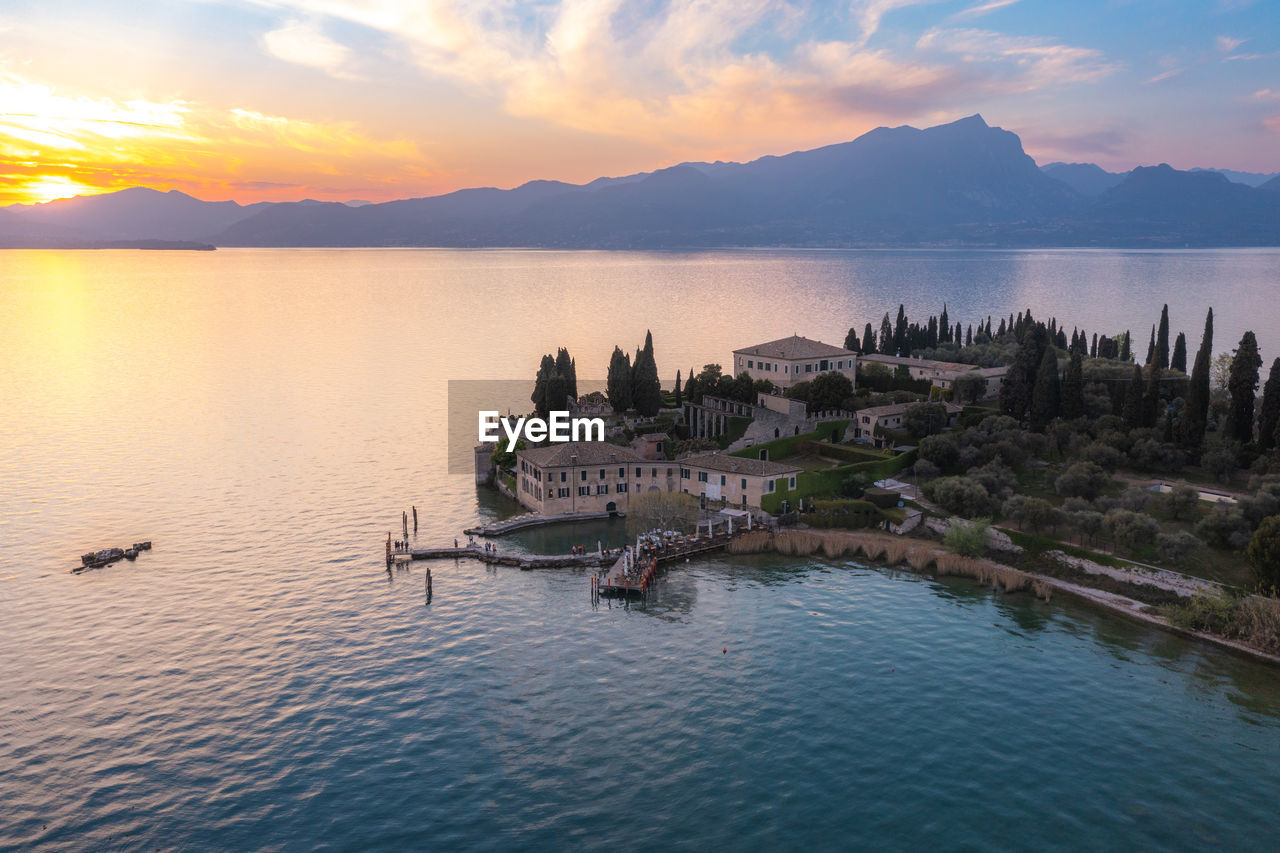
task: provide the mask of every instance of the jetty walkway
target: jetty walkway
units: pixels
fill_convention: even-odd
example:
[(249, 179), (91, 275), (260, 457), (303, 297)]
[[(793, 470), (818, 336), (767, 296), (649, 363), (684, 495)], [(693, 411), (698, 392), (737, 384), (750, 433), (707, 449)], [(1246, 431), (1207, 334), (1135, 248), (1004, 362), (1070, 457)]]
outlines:
[(568, 513), (554, 515), (543, 515), (536, 513), (529, 513), (489, 524), (465, 529), (464, 534), (471, 536), (500, 536), (513, 531), (533, 527), (568, 522), (607, 519), (611, 517), (625, 517), (625, 512), (620, 511), (612, 512)]
[(637, 551), (630, 548), (617, 558), (607, 570), (597, 573), (592, 580), (592, 596), (620, 596), (637, 595), (646, 596), (653, 584), (658, 567), (664, 563), (686, 560), (690, 557), (724, 549), (737, 534), (717, 533), (710, 536), (689, 537), (684, 536), (664, 541), (660, 544), (643, 546)]
[(388, 549), (387, 556), (388, 565), (420, 560), (434, 560), (463, 558), (478, 560), (487, 564), (510, 566), (526, 570), (546, 568), (581, 567), (596, 567), (612, 565), (618, 558), (618, 551), (589, 552), (580, 554), (538, 555), (502, 551), (495, 549), (486, 550), (480, 543), (457, 547)]

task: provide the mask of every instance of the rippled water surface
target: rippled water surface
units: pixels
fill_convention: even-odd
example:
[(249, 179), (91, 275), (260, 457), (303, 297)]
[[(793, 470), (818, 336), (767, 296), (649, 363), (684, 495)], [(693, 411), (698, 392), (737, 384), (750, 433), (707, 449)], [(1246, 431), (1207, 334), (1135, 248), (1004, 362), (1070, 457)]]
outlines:
[[(208, 253), (0, 253), (0, 801), (0, 848), (374, 849), (1144, 848), (1273, 848), (1280, 796), (1280, 679), (1273, 669), (1064, 602), (1044, 603), (857, 565), (764, 558), (692, 562), (670, 572), (659, 601), (643, 609), (591, 608), (583, 572), (495, 570), (470, 561), (433, 564), (434, 598), (425, 604), (423, 565), (387, 575), (381, 543), (411, 505), (419, 508), (421, 542), (445, 543), (474, 521), (512, 513), (505, 501), (444, 472), (445, 380), (531, 376), (540, 355), (567, 344), (584, 375), (602, 372), (614, 343), (632, 349), (652, 327), (662, 376), (728, 357), (733, 347), (794, 333), (832, 340), (902, 302), (920, 314), (945, 300), (960, 320), (1027, 307), (1102, 331), (1149, 325), (1163, 302), (1194, 341), (1212, 292), (1221, 345), (1254, 327), (1268, 363), (1280, 345), (1279, 254), (1271, 252), (820, 253), (605, 253), (249, 250)], [(67, 572), (84, 550), (153, 539), (139, 560), (76, 576)], [(603, 525), (514, 537), (507, 546), (537, 551), (621, 534)]]

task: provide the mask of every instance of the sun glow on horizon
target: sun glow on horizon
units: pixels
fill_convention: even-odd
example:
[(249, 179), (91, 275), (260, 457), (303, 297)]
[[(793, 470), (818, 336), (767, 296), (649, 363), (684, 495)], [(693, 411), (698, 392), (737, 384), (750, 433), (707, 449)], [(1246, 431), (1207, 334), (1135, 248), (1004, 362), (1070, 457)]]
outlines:
[(61, 199), (98, 194), (111, 191), (111, 189), (90, 186), (78, 182), (64, 176), (39, 176), (32, 180), (13, 187), (8, 194), (28, 199), (25, 203), (39, 204)]

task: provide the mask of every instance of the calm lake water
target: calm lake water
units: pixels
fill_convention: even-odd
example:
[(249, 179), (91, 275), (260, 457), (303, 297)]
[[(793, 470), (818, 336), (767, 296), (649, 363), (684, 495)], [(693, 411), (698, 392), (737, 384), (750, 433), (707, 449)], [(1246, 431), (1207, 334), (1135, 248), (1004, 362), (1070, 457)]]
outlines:
[[(591, 253), (395, 250), (225, 250), (212, 253), (0, 252), (0, 805), (0, 849), (367, 849), (1186, 848), (1272, 849), (1280, 820), (1280, 672), (1064, 601), (1050, 604), (843, 562), (720, 558), (678, 566), (649, 608), (591, 608), (583, 572), (494, 570), (470, 561), (433, 564), (435, 599), (425, 606), (422, 567), (387, 575), (381, 545), (406, 508), (418, 506), (421, 542), (451, 542), (467, 524), (512, 513), (509, 503), (444, 470), (446, 380), (531, 378), (541, 354), (568, 345), (583, 376), (601, 375), (615, 343), (632, 350), (652, 328), (661, 376), (729, 358), (732, 348), (797, 333), (834, 342), (901, 303), (920, 317), (942, 305), (964, 323), (1025, 308), (1108, 334), (1129, 326), (1142, 341), (1164, 302), (1195, 350), (1206, 307), (1214, 305), (1220, 351), (1252, 327), (1268, 364), (1280, 349), (1280, 252), (862, 252)], [(135, 562), (72, 576), (79, 553), (147, 538), (156, 545)], [(516, 536), (508, 546), (539, 550), (622, 535), (615, 525)]]

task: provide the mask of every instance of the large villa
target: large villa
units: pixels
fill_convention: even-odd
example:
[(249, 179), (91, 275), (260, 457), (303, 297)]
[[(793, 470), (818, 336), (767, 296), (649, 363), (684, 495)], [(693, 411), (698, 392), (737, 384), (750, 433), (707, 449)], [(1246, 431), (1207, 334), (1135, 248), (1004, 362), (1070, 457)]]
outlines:
[(782, 390), (803, 381), (811, 380), (820, 373), (837, 372), (846, 376), (856, 385), (856, 369), (857, 353), (832, 345), (799, 336), (793, 336), (737, 350), (733, 354), (733, 376), (745, 372), (754, 380), (765, 379)]
[(673, 461), (646, 459), (627, 447), (597, 442), (582, 442), (551, 445), (517, 451), (517, 497), (525, 507), (546, 515), (627, 511), (632, 495), (647, 491), (678, 491), (744, 508), (759, 508), (763, 495), (795, 488), (797, 475), (803, 470), (797, 466), (760, 459), (743, 458), (715, 452), (700, 453)]
[[(666, 434), (637, 437), (630, 447), (604, 442), (559, 443), (517, 451), (515, 495), (525, 507), (545, 515), (627, 511), (633, 495), (654, 491), (681, 492), (738, 508), (759, 508), (767, 495), (794, 490), (803, 468), (785, 462), (734, 455), (719, 451), (693, 453), (673, 460), (665, 459)], [(879, 362), (893, 369), (905, 364), (915, 378), (927, 378), (945, 390), (957, 376), (977, 369), (989, 380), (988, 395), (997, 387), (1005, 368), (982, 370), (971, 365), (876, 355), (863, 356), (840, 347), (795, 335), (733, 351), (732, 374), (767, 380), (782, 390), (826, 372), (837, 372), (856, 382), (858, 358)], [(762, 394), (757, 405), (708, 398), (703, 405), (686, 405), (683, 416), (693, 435), (708, 438), (722, 434), (730, 416), (745, 416), (766, 427), (755, 439), (748, 431), (746, 444), (815, 428), (823, 413), (806, 413), (803, 402)], [(865, 410), (853, 416), (850, 433), (870, 445), (884, 446), (879, 434), (886, 429), (900, 429), (907, 403)], [(948, 418), (953, 421), (962, 407), (948, 404)]]

